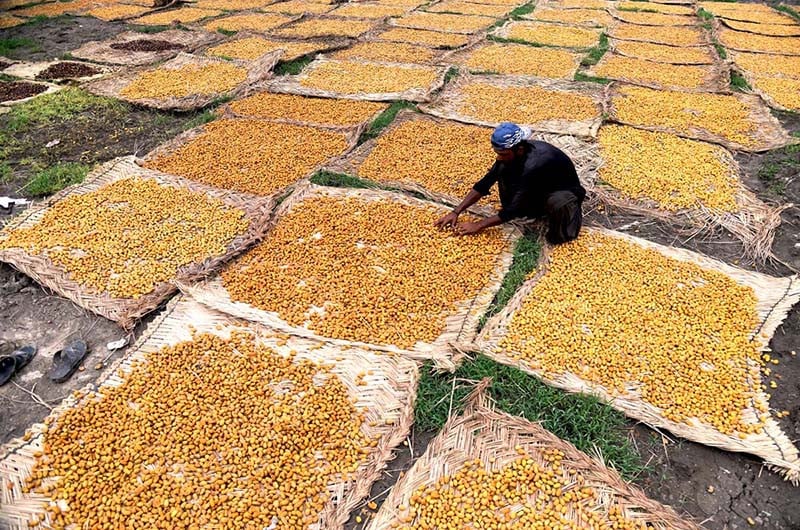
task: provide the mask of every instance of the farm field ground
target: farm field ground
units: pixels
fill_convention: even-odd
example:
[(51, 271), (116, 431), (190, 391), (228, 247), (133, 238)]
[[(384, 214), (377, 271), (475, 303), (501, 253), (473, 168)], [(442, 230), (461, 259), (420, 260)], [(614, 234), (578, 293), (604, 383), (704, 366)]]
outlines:
[[(431, 1), (430, 6), (451, 3), (428, 13), (425, 2), (396, 11), (407, 3), (381, 0), (356, 20), (339, 18), (334, 29), (313, 25), (326, 18), (320, 4), (307, 3), (316, 14), (304, 13), (301, 2), (262, 3), (261, 12), (279, 18), (249, 22), (240, 30), (215, 29), (214, 21), (257, 8), (220, 7), (220, 1), (202, 9), (224, 9), (201, 19), (140, 25), (135, 18), (107, 22), (87, 12), (110, 3), (75, 0), (75, 11), (51, 15), (19, 14), (30, 5), (1, 7), (0, 23), (7, 14), (16, 19), (0, 32), (0, 83), (32, 82), (14, 64), (79, 61), (72, 53), (89, 43), (110, 40), (124, 32), (137, 32), (143, 40), (157, 40), (164, 30), (211, 34), (207, 43), (182, 49), (206, 60), (208, 48), (244, 37), (303, 42), (338, 39), (339, 43), (316, 60), (316, 51), (300, 51), (295, 57), (270, 61), (268, 45), (248, 59), (213, 58), (238, 71), (226, 70), (232, 85), (208, 90), (201, 104), (186, 79), (166, 87), (176, 94), (138, 96), (127, 88), (114, 88), (114, 94), (93, 89), (96, 80), (53, 80), (56, 90), (21, 103), (0, 105), (0, 196), (43, 203), (60, 190), (78, 184), (98, 165), (129, 155), (146, 160), (145, 166), (161, 163), (148, 154), (186, 132), (264, 117), (240, 115), (235, 103), (260, 91), (344, 101), (379, 101), (385, 106), (363, 112), (360, 129), (314, 123), (316, 111), (287, 113), (286, 136), (314, 131), (308, 139), (289, 146), (289, 158), (326, 141), (324, 160), (303, 160), (298, 176), (320, 186), (390, 190), (417, 198), (448, 203), (445, 189), (436, 189), (436, 177), (409, 184), (387, 173), (384, 183), (349, 170), (351, 154), (366, 167), (359, 151), (390, 134), (413, 114), (453, 125), (479, 127), (500, 121), (491, 116), (492, 109), (519, 110), (482, 97), (499, 87), (512, 97), (530, 98), (537, 93), (553, 115), (544, 117), (527, 106), (509, 119), (532, 125), (536, 134), (558, 134), (594, 147), (606, 127), (622, 125), (640, 130), (654, 129), (612, 105), (611, 86), (657, 91), (682, 90), (672, 72), (650, 80), (647, 71), (617, 71), (602, 58), (622, 57), (620, 43), (638, 41), (623, 34), (618, 17), (637, 12), (608, 2), (586, 21), (571, 13), (561, 22), (596, 40), (589, 46), (551, 46), (534, 38), (536, 24), (553, 24), (552, 13), (536, 20), (537, 10), (571, 12), (568, 0), (511, 5), (506, 13), (478, 2)], [(532, 376), (472, 351), (454, 372), (439, 372), (422, 360), (412, 428), (367, 497), (352, 510), (345, 529), (367, 528), (394, 484), (412, 467), (451, 415), (461, 412), (463, 399), (483, 377), (493, 377), (489, 392), (503, 411), (535, 421), (592, 456), (596, 454), (647, 495), (710, 530), (758, 528), (788, 530), (800, 528), (799, 488), (765, 465), (761, 458), (695, 443), (664, 430), (653, 429), (594, 398), (557, 390)], [(584, 225), (609, 229), (671, 247), (688, 249), (736, 267), (782, 278), (800, 272), (800, 100), (758, 88), (757, 79), (800, 80), (800, 35), (758, 37), (781, 49), (744, 51), (741, 44), (725, 45), (724, 34), (736, 25), (704, 3), (680, 2), (693, 11), (690, 24), (701, 34), (699, 45), (713, 53), (715, 67), (679, 65), (688, 68), (706, 68), (723, 86), (714, 90), (726, 96), (751, 98), (766, 117), (744, 135), (723, 126), (703, 136), (670, 124), (668, 134), (725, 148), (738, 166), (740, 185), (758, 201), (780, 209), (780, 223), (771, 231), (768, 256), (753, 255), (751, 242), (708, 220), (704, 231), (674, 221), (680, 214), (647, 196), (624, 196), (648, 208), (627, 208), (623, 201), (584, 205)], [(123, 338), (132, 345), (158, 314), (145, 314), (129, 329), (72, 302), (5, 263), (0, 263), (0, 343), (37, 344), (38, 353), (24, 370), (0, 390), (0, 445), (21, 437), (72, 392), (97, 383), (108, 367), (127, 356), (126, 348), (109, 352), (105, 344)], [(797, 447), (800, 431), (800, 305), (793, 306), (769, 343), (769, 379), (770, 410), (788, 412), (775, 417), (780, 428)], [(198, 156), (203, 178), (182, 167), (175, 175), (227, 190), (213, 175), (218, 159), (252, 169), (265, 164), (264, 174), (286, 168), (269, 154), (244, 163), (236, 152), (269, 143), (228, 138), (213, 156), (197, 155), (203, 143), (191, 136), (169, 155)], [(504, 305), (539, 261), (542, 246), (536, 229), (517, 244), (515, 260), (494, 303)], [(87, 343), (90, 351), (75, 374), (64, 384), (53, 384), (47, 376), (55, 352), (78, 337)], [(750, 71), (735, 60), (747, 53), (787, 59), (789, 70), (774, 76)], [(102, 71), (99, 83), (172, 60), (165, 56), (148, 65), (123, 65), (79, 60)], [(800, 28), (800, 9), (792, 0), (767, 14), (770, 27)], [(489, 46), (522, 46), (530, 53), (517, 70), (504, 71), (502, 64), (515, 61)], [(373, 58), (349, 58), (339, 67), (335, 53), (354, 45), (366, 50), (375, 44)], [(0, 228), (26, 212), (25, 205), (0, 211)], [(392, 53), (422, 53), (412, 46), (426, 47), (421, 59), (388, 60)], [(535, 50), (559, 50), (559, 68), (545, 68), (557, 55), (537, 58)], [(190, 102), (182, 107), (151, 103), (172, 97)], [(286, 200), (293, 183), (269, 199)], [(637, 11), (653, 14), (666, 4), (635, 3), (656, 7)], [(752, 131), (769, 128), (779, 131), (765, 138)], [(195, 7), (178, 3), (160, 14)], [(387, 53), (383, 45), (409, 39)], [(257, 81), (244, 77), (266, 67)], [(477, 45), (486, 45), (481, 54), (470, 55)], [(609, 186), (601, 174), (596, 186)], [(793, 53), (781, 47), (799, 44)], [(382, 31), (395, 36), (380, 41)], [(471, 107), (462, 101), (475, 96)]]

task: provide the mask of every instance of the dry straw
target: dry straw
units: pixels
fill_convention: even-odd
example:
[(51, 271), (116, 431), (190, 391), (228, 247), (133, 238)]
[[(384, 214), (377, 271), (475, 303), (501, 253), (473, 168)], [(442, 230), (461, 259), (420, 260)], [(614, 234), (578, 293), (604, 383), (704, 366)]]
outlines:
[(480, 467), (494, 472), (521, 458), (520, 452), (531, 458), (541, 467), (547, 468), (546, 451), (558, 451), (564, 455), (558, 476), (568, 484), (573, 483), (571, 472), (584, 476), (586, 486), (593, 488), (597, 493), (597, 512), (604, 514), (612, 507), (619, 508), (626, 519), (642, 524), (653, 530), (700, 530), (699, 526), (690, 521), (681, 519), (671, 508), (650, 499), (639, 489), (626, 483), (616, 471), (606, 466), (601, 457), (592, 458), (537, 424), (496, 410), (484, 393), (491, 380), (484, 379), (467, 399), (467, 406), (462, 415), (450, 417), (440, 433), (429, 444), (426, 451), (392, 489), (379, 511), (369, 525), (367, 530), (388, 530), (401, 526), (400, 522), (408, 515), (408, 510), (400, 511), (399, 506), (409, 506), (413, 494), (420, 488), (435, 486), (441, 478), (452, 476), (469, 462), (480, 461)]
[[(514, 360), (514, 352), (503, 351), (499, 345), (506, 334), (513, 318), (542, 276), (547, 273), (551, 249), (546, 246), (537, 271), (522, 287), (503, 310), (489, 320), (473, 346), (476, 351), (481, 351), (499, 362), (517, 367), (539, 378), (549, 385), (571, 392), (594, 395), (631, 417), (655, 428), (663, 428), (692, 441), (736, 452), (746, 452), (763, 458), (768, 465), (796, 484), (800, 481), (800, 453), (773, 418), (766, 419), (761, 434), (748, 434), (744, 439), (734, 435), (723, 434), (709, 425), (696, 421), (691, 425), (666, 419), (659, 408), (643, 400), (638, 391), (629, 388), (624, 394), (613, 395), (600, 385), (584, 380), (572, 373), (549, 375), (521, 360)], [(725, 274), (741, 285), (752, 288), (757, 298), (756, 307), (760, 321), (758, 329), (753, 330), (753, 339), (762, 351), (767, 351), (770, 339), (792, 308), (800, 299), (800, 280), (797, 276), (777, 278), (737, 268), (688, 250), (664, 246), (618, 232), (594, 228), (590, 230), (628, 241), (646, 249), (652, 249), (670, 258), (695, 264), (705, 269)], [(751, 390), (761, 402), (767, 403), (767, 399), (758, 380), (749, 380)], [(744, 413), (747, 418), (758, 418), (759, 413), (752, 404)], [(751, 361), (751, 369), (760, 370), (759, 366)]]
[[(89, 175), (84, 183), (65, 189), (43, 202), (32, 207), (9, 223), (0, 233), (33, 227), (39, 222), (53, 204), (68, 197), (93, 192), (108, 184), (127, 178), (151, 179), (164, 186), (184, 189), (222, 200), (226, 205), (244, 211), (249, 222), (248, 230), (232, 240), (223, 254), (209, 257), (203, 262), (189, 264), (177, 270), (175, 278), (187, 282), (206, 277), (220, 266), (260, 240), (268, 230), (275, 202), (270, 199), (216, 190), (188, 180), (140, 168), (134, 162), (132, 157), (123, 157), (111, 161), (98, 167)], [(80, 306), (116, 322), (125, 329), (131, 329), (138, 319), (155, 309), (177, 289), (169, 282), (158, 283), (151, 292), (136, 299), (115, 298), (104, 292), (95, 292), (73, 281), (68, 272), (58, 267), (44, 255), (31, 255), (20, 248), (0, 250), (0, 261), (10, 264), (54, 292), (71, 300)]]
[[(596, 182), (596, 172), (598, 161), (594, 146), (571, 136), (548, 135), (536, 133), (533, 138), (551, 143), (568, 153), (575, 166), (581, 181), (585, 183)], [(359, 176), (359, 168), (376, 147), (378, 139), (372, 139), (359, 146), (347, 156), (327, 166), (328, 170)], [(431, 200), (452, 206), (458, 205), (464, 196), (451, 195), (431, 190), (419, 183), (387, 179), (378, 182), (383, 185), (410, 192), (419, 194)], [(404, 110), (400, 112), (392, 123), (382, 134), (389, 134), (403, 124), (422, 120), (438, 124), (448, 124), (447, 120), (421, 114), (416, 112)], [(489, 216), (496, 213), (494, 209), (488, 206), (474, 206), (470, 211), (480, 215)], [(475, 174), (475, 182), (484, 175)], [(591, 198), (586, 205), (593, 205)], [(489, 140), (487, 128), (487, 145)], [(466, 187), (463, 194), (469, 191)], [(414, 157), (413, 153), (409, 153), (410, 157)]]
[[(214, 43), (222, 39), (223, 35), (199, 31), (169, 30), (150, 35), (132, 31), (121, 33), (110, 39), (102, 41), (90, 41), (71, 53), (74, 57), (100, 63), (107, 64), (135, 66), (144, 66), (167, 60), (182, 52), (191, 52), (200, 47)], [(148, 52), (115, 49), (111, 46), (140, 40), (151, 41), (163, 41), (179, 46), (174, 49)]]
[[(698, 92), (727, 92), (730, 84), (730, 70), (728, 64), (720, 61), (709, 64), (695, 65), (655, 63), (646, 59), (631, 58), (613, 53), (606, 53), (598, 63), (587, 70), (587, 75), (606, 78), (656, 89), (671, 89)], [(670, 82), (662, 81), (655, 72), (662, 72), (669, 77)], [(696, 86), (687, 86), (683, 83), (694, 79), (700, 83)], [(702, 78), (693, 77), (702, 73)]]
[[(572, 119), (568, 116), (531, 122), (526, 121), (523, 116), (519, 118), (511, 117), (507, 119), (531, 127), (534, 131), (556, 134), (572, 135), (582, 137), (595, 137), (602, 121), (602, 108), (604, 104), (604, 90), (595, 83), (570, 82), (559, 80), (536, 80), (504, 76), (475, 76), (463, 73), (449, 83), (441, 94), (433, 103), (420, 105), (420, 109), (432, 115), (457, 121), (492, 127), (498, 126), (499, 121), (470, 113), (467, 107), (467, 99), (463, 90), (474, 84), (488, 85), (497, 89), (531, 89), (590, 99), (596, 110), (592, 117), (581, 119)], [(531, 100), (530, 105), (541, 105), (540, 101)]]
[[(356, 59), (345, 61), (334, 60), (319, 56), (298, 75), (277, 77), (264, 84), (265, 88), (274, 92), (333, 98), (378, 101), (389, 101), (402, 100), (420, 102), (429, 101), (433, 92), (444, 86), (444, 80), (446, 73), (445, 68), (403, 63), (396, 63), (361, 61)], [(344, 92), (311, 87), (303, 84), (318, 69), (338, 65), (346, 66), (348, 64), (373, 66), (387, 69), (387, 80), (391, 80), (391, 68), (429, 73), (433, 73), (435, 80), (426, 86), (419, 86), (400, 91), (372, 92)]]
[[(350, 513), (369, 492), (371, 485), (380, 478), (387, 464), (393, 457), (392, 451), (407, 437), (412, 423), (418, 373), (417, 364), (399, 357), (390, 357), (361, 349), (339, 347), (296, 337), (286, 338), (259, 326), (234, 320), (227, 315), (209, 310), (188, 298), (177, 295), (146, 329), (124, 357), (106, 369), (96, 390), (91, 386), (84, 389), (84, 396), (78, 399), (70, 394), (50, 415), (44, 423), (57, 424), (62, 413), (96, 397), (102, 397), (105, 390), (122, 385), (136, 363), (147, 362), (150, 355), (156, 355), (165, 347), (191, 340), (194, 333), (207, 333), (227, 338), (234, 332), (245, 332), (253, 335), (259, 344), (285, 356), (295, 353), (297, 361), (306, 360), (320, 364), (328, 364), (334, 359), (340, 359), (330, 371), (338, 376), (356, 401), (355, 407), (364, 411), (371, 421), (362, 424), (362, 432), (373, 439), (380, 436), (377, 446), (371, 449), (351, 480), (328, 483), (330, 498), (321, 512), (315, 527), (321, 530), (343, 529)], [(46, 424), (34, 424), (29, 431), (32, 435), (29, 440), (15, 439), (4, 446), (0, 453), (0, 524), (15, 530), (27, 529), (29, 520), (35, 517), (45, 518), (44, 525), (51, 521), (42, 506), (50, 501), (40, 494), (23, 494), (22, 489), (36, 462), (36, 452), (41, 451), (46, 440)], [(358, 384), (358, 375), (368, 371), (374, 374)]]
[[(281, 318), (277, 313), (260, 309), (245, 303), (234, 301), (218, 275), (200, 283), (177, 282), (181, 291), (207, 306), (234, 316), (267, 325), (272, 328), (297, 336), (321, 340), (343, 346), (359, 347), (401, 354), (413, 359), (432, 360), (439, 369), (455, 370), (454, 358), (459, 344), (470, 343), (477, 333), (479, 321), (492, 302), (513, 259), (513, 248), (521, 233), (514, 227), (506, 226), (502, 228), (506, 236), (505, 250), (497, 256), (495, 265), (483, 288), (471, 299), (461, 301), (446, 319), (443, 331), (432, 343), (418, 342), (410, 349), (403, 349), (390, 344), (371, 344), (324, 337), (305, 327), (293, 326)], [(408, 205), (431, 207), (429, 202), (396, 193), (376, 190), (333, 188), (302, 184), (285, 200), (281, 203), (275, 214), (276, 222), (303, 201), (321, 197), (350, 198), (372, 201), (390, 201)], [(450, 210), (440, 206), (441, 214)]]
[[(634, 122), (621, 119), (616, 108), (616, 100), (624, 100), (627, 96), (623, 92), (625, 86), (618, 83), (611, 83), (606, 88), (605, 111), (610, 121), (648, 130), (671, 133), (684, 137), (719, 144), (733, 151), (761, 152), (797, 143), (797, 139), (790, 136), (762, 102), (759, 97), (751, 94), (734, 93), (724, 96), (735, 98), (748, 109), (749, 118), (753, 125), (751, 134), (752, 144), (745, 145), (697, 125), (690, 125), (685, 130), (659, 123), (658, 108), (653, 109), (654, 114), (652, 119), (645, 122)], [(667, 91), (665, 97), (674, 97), (675, 104), (679, 104), (680, 92)], [(692, 110), (687, 108), (686, 115)]]
[[(237, 96), (249, 87), (269, 77), (272, 69), (279, 60), (283, 51), (279, 50), (265, 55), (255, 61), (245, 63), (237, 61), (230, 62), (223, 59), (196, 56), (184, 53), (154, 68), (134, 70), (112, 76), (87, 84), (86, 89), (93, 94), (121, 99), (128, 102), (161, 110), (171, 110), (186, 111), (205, 107), (221, 96)], [(201, 67), (209, 65), (231, 65), (238, 65), (246, 69), (247, 75), (245, 80), (230, 91), (201, 94), (192, 94), (180, 97), (172, 96), (161, 99), (148, 98), (142, 99), (134, 99), (123, 95), (124, 89), (144, 73), (157, 70), (178, 70), (188, 67)]]

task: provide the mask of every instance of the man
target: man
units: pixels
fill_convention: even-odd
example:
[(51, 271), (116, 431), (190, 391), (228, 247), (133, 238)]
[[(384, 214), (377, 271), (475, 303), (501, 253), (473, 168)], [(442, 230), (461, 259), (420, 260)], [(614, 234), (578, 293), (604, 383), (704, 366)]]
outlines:
[[(491, 143), (496, 155), (496, 162), (484, 177), (476, 183), (460, 204), (450, 213), (437, 220), (435, 225), (441, 229), (450, 228), (460, 235), (474, 234), (486, 228), (520, 218), (547, 218), (548, 224), (546, 239), (554, 245), (573, 240), (577, 237), (582, 223), (581, 205), (586, 193), (579, 181), (574, 165), (568, 156), (558, 148), (545, 142), (529, 139), (531, 130), (506, 122), (500, 124), (491, 135)], [(497, 214), (478, 222), (458, 222), (459, 215), (488, 193), (494, 183), (498, 184), (501, 208)]]

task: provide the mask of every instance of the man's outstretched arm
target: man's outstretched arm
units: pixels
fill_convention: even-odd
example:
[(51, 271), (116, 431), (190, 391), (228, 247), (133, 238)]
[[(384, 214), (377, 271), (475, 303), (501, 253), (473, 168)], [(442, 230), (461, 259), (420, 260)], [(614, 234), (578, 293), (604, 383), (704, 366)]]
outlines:
[(503, 222), (499, 215), (494, 215), (477, 222), (473, 222), (459, 223), (455, 228), (455, 232), (459, 235), (468, 235), (477, 233), (487, 228), (504, 223)]
[(433, 224), (440, 229), (455, 228), (458, 224), (458, 216), (478, 201), (483, 195), (474, 189), (471, 189), (464, 199), (461, 202), (453, 211), (440, 218)]

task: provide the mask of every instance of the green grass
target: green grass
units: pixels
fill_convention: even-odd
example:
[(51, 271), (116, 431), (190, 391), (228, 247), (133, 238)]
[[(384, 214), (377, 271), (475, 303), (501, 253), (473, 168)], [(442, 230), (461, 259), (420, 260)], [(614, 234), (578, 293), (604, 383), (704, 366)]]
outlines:
[(9, 164), (5, 162), (0, 162), (0, 184), (4, 184), (10, 182), (13, 175), (13, 170)]
[(7, 56), (14, 50), (21, 48), (27, 48), (34, 52), (41, 50), (41, 46), (35, 41), (29, 38), (18, 38), (14, 38), (0, 39), (0, 56)]
[(38, 171), (25, 187), (28, 193), (33, 196), (43, 196), (52, 194), (68, 186), (82, 182), (85, 178), (90, 169), (90, 166), (78, 163), (68, 162), (66, 163), (59, 163), (43, 170)]
[(530, 46), (535, 47), (550, 47), (539, 43), (532, 42), (521, 39), (515, 38), (506, 38), (493, 35), (488, 35), (487, 39), (495, 42), (506, 43), (510, 43), (521, 44)]
[(508, 18), (514, 19), (518, 19), (524, 15), (527, 15), (533, 12), (535, 8), (535, 1), (527, 4), (520, 6), (516, 8), (509, 13)]
[[(117, 100), (92, 95), (80, 89), (71, 87), (55, 93), (43, 95), (23, 104), (14, 106), (8, 116), (5, 127), (7, 132), (12, 133), (27, 128), (51, 122), (57, 119), (66, 120), (90, 108), (101, 110), (120, 110), (124, 108), (125, 104)], [(0, 132), (0, 138), (4, 135)]]
[(310, 178), (311, 182), (316, 185), (334, 187), (368, 189), (381, 189), (379, 185), (370, 181), (346, 174), (327, 171), (319, 171)]
[(711, 13), (702, 8), (700, 8), (697, 13), (698, 16), (702, 19), (708, 21), (714, 19), (714, 15)]
[(194, 128), (208, 123), (216, 119), (216, 115), (214, 109), (209, 109), (199, 112), (185, 123), (184, 127), (186, 130)]
[(536, 267), (539, 260), (541, 249), (541, 244), (533, 235), (527, 234), (518, 240), (515, 246), (512, 264), (504, 278), (500, 288), (486, 313), (481, 319), (480, 324), (481, 329), (489, 318), (503, 309), (528, 276)]
[(276, 66), (275, 71), (276, 75), (297, 75), (309, 64), (315, 59), (313, 53), (294, 60), (280, 63)]
[(382, 130), (390, 124), (401, 110), (406, 109), (416, 111), (418, 107), (414, 104), (406, 101), (395, 101), (373, 121), (361, 135), (358, 140), (359, 145), (360, 144), (378, 136)]
[(743, 92), (752, 90), (749, 84), (745, 78), (737, 72), (731, 70), (730, 75), (730, 87), (735, 90)]
[[(778, 174), (783, 172), (791, 174), (800, 173), (800, 145), (795, 144), (770, 152), (769, 157), (777, 157), (776, 158), (765, 162), (758, 170), (757, 175), (762, 182), (766, 185), (768, 191), (776, 195), (781, 196), (785, 194), (787, 183), (785, 179), (779, 179)], [(795, 135), (800, 136), (800, 134), (795, 133)]]
[(581, 72), (576, 72), (574, 78), (575, 81), (592, 82), (602, 84), (608, 84), (612, 82), (612, 80), (607, 78), (590, 76), (585, 74)]
[(772, 5), (778, 11), (786, 14), (790, 16), (800, 22), (800, 13), (796, 10), (789, 6), (780, 4), (782, 5)]
[(422, 432), (438, 431), (445, 424), (451, 409), (453, 414), (463, 411), (463, 400), (472, 389), (473, 384), (488, 376), (493, 380), (488, 392), (500, 410), (538, 422), (561, 438), (569, 441), (586, 453), (595, 454), (595, 447), (603, 456), (606, 462), (614, 467), (628, 480), (634, 478), (646, 468), (626, 435), (627, 425), (624, 415), (594, 398), (583, 395), (572, 395), (547, 386), (534, 377), (514, 368), (498, 364), (485, 356), (479, 356), (473, 361), (465, 364), (453, 374), (434, 374), (430, 366), (423, 367), (418, 389), (415, 410), (415, 428)]
[(713, 40), (713, 45), (717, 52), (719, 57), (723, 60), (727, 59), (727, 52), (725, 48), (718, 42), (715, 40), (714, 42)]
[(229, 37), (234, 35), (238, 32), (235, 30), (228, 30), (221, 28), (217, 28), (217, 32), (221, 34)]
[(458, 68), (454, 67), (450, 67), (445, 73), (444, 82), (445, 86), (447, 84), (458, 75), (459, 71)]
[(162, 32), (170, 29), (170, 26), (166, 25), (153, 26), (139, 25), (134, 25), (132, 24), (128, 26), (129, 30), (144, 34), (154, 34)]
[(598, 45), (590, 49), (586, 57), (580, 62), (584, 66), (589, 66), (597, 64), (609, 48), (609, 41), (606, 33), (601, 33)]
[[(634, 12), (660, 13), (659, 12), (659, 11), (654, 9), (640, 8), (629, 8), (631, 7), (619, 8), (618, 6), (617, 11)], [(645, 2), (648, 0), (631, 0), (634, 1), (640, 1)]]

